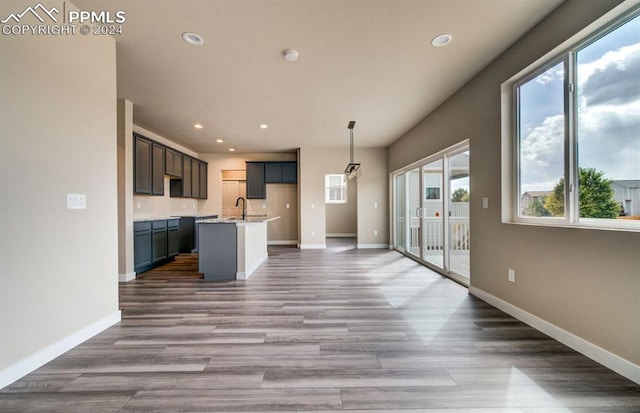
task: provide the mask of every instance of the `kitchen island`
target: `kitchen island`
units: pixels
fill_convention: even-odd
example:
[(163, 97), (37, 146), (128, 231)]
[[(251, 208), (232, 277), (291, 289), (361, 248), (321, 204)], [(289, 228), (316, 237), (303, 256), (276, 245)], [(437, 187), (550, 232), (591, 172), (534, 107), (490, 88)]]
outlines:
[(204, 274), (204, 279), (212, 281), (247, 280), (251, 275), (267, 258), (267, 222), (279, 219), (279, 216), (268, 218), (264, 217), (241, 220), (227, 219), (217, 219), (201, 220), (197, 222), (198, 227), (199, 261), (199, 272)]

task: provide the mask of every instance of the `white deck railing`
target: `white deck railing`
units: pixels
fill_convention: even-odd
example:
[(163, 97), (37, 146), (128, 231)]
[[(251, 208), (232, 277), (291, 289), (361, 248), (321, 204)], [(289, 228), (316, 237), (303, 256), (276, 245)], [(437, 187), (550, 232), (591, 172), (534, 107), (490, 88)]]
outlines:
[[(426, 251), (442, 250), (444, 237), (443, 228), (443, 221), (441, 217), (422, 218), (424, 234), (422, 241), (422, 248)], [(466, 251), (470, 249), (470, 231), (469, 218), (465, 217), (450, 217), (449, 221), (451, 226), (450, 243), (451, 250)], [(409, 246), (415, 248), (420, 247), (420, 218), (411, 218)]]

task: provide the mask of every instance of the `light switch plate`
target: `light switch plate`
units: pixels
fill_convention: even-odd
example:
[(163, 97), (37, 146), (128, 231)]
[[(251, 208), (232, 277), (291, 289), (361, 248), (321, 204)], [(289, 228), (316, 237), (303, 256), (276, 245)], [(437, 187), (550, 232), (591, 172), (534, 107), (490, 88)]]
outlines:
[(489, 202), (488, 197), (483, 197), (482, 200), (482, 207), (485, 209), (489, 208), (488, 207)]
[(67, 209), (86, 209), (86, 194), (76, 194), (68, 193), (66, 194), (67, 204)]

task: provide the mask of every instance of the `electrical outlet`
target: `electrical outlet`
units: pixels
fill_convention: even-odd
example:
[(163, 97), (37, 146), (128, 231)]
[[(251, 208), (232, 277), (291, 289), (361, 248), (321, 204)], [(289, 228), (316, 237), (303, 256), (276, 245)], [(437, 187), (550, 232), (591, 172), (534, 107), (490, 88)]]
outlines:
[(373, 206), (374, 210), (376, 208), (378, 208), (378, 203), (376, 202), (374, 202)]
[(311, 236), (314, 237), (315, 235), (315, 231), (312, 230), (311, 232)]
[(513, 269), (508, 269), (508, 280), (511, 282), (515, 283), (515, 270)]
[(373, 236), (378, 236), (378, 230), (374, 230), (373, 234), (375, 235)]
[(486, 208), (487, 210), (489, 203), (488, 197), (483, 197), (482, 200), (482, 206), (485, 210)]
[(285, 207), (288, 209), (290, 208), (290, 204), (288, 202)]

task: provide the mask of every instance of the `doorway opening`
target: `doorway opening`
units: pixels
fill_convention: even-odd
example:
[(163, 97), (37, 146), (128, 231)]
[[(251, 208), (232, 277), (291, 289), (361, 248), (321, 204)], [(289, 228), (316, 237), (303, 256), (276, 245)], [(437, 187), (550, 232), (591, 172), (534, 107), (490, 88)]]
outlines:
[(357, 245), (357, 183), (352, 181), (347, 181), (345, 173), (325, 174), (325, 222), (326, 244), (328, 249), (336, 249), (340, 250), (351, 249), (355, 249)]

